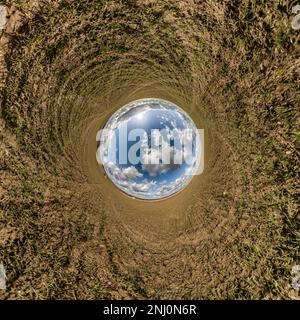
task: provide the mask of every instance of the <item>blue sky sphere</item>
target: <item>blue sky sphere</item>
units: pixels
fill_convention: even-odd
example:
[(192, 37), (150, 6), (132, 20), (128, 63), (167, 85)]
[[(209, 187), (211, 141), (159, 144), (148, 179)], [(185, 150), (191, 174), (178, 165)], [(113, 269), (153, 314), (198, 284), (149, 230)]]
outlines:
[(145, 200), (157, 200), (170, 197), (186, 187), (191, 181), (199, 167), (201, 143), (198, 131), (193, 121), (184, 110), (173, 103), (160, 99), (140, 99), (132, 102), (124, 106), (114, 113), (100, 132), (98, 139), (100, 143), (97, 152), (97, 161), (102, 164), (109, 179), (121, 190), (132, 197)]

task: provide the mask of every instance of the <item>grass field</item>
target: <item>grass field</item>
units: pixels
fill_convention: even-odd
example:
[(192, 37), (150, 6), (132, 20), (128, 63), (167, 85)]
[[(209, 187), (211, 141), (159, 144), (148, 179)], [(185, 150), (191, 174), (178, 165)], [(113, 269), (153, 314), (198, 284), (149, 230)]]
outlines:
[[(270, 0), (38, 0), (0, 1), (9, 10), (6, 30), (0, 31), (0, 100), (1, 108), (0, 131), (0, 259), (7, 271), (7, 291), (0, 290), (1, 299), (295, 299), (299, 299), (299, 292), (291, 287), (293, 266), (300, 265), (299, 173), (300, 163), (300, 31), (291, 28), (292, 7), (300, 1)], [(146, 97), (164, 98), (182, 106), (205, 133), (205, 169), (203, 174), (195, 177), (189, 187), (173, 198), (159, 202), (147, 203), (128, 198), (117, 190), (105, 177), (95, 158), (97, 132), (113, 112), (132, 100)]]

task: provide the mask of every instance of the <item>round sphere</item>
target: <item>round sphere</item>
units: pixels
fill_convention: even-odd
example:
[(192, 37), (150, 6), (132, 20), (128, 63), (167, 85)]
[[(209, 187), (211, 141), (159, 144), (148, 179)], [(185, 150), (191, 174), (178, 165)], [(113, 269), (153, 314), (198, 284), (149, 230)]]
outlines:
[(200, 163), (201, 142), (199, 133), (193, 121), (186, 112), (173, 103), (160, 99), (140, 99), (132, 102), (121, 108), (112, 115), (98, 136), (100, 144), (97, 153), (97, 159), (103, 166), (108, 177), (117, 187), (130, 196), (145, 200), (157, 200), (172, 196), (186, 187), (197, 173)]

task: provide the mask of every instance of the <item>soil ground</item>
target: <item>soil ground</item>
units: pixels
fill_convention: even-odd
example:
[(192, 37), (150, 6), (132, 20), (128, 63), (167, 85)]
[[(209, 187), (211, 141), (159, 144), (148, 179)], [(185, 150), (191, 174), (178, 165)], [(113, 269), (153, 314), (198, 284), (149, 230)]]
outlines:
[[(300, 120), (299, 113), (300, 31), (291, 29), (292, 8), (298, 1), (241, 0), (205, 0), (95, 0), (1, 1), (8, 9), (7, 28), (0, 33), (0, 101), (1, 105), (0, 140), (1, 185), (0, 190), (0, 260), (7, 270), (7, 290), (0, 293), (2, 299), (286, 299), (299, 299), (299, 292), (291, 287), (292, 267), (299, 264), (300, 233), (299, 228), (299, 168)], [(203, 175), (195, 176), (190, 185), (176, 196), (159, 202), (138, 201), (123, 194), (108, 181), (96, 161), (96, 133), (114, 111), (132, 100), (149, 97), (165, 98), (184, 108), (205, 133), (205, 162)]]

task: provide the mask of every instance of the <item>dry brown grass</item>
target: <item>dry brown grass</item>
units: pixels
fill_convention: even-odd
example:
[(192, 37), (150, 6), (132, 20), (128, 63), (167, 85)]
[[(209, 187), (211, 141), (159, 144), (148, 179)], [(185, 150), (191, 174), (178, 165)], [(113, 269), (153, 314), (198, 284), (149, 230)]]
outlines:
[[(299, 226), (299, 32), (292, 30), (290, 24), (291, 3), (287, 1), (248, 0), (198, 1), (90, 0), (74, 1), (70, 0), (1, 2), (13, 7), (8, 28), (1, 36), (1, 79), (0, 95), (2, 114), (1, 127), (0, 258), (7, 270), (8, 286), (4, 299), (44, 299), (167, 298), (286, 299), (299, 297), (297, 292), (291, 289), (291, 268), (299, 262), (300, 233)], [(130, 101), (141, 97), (159, 97), (173, 101), (188, 111), (199, 127), (205, 129), (205, 171), (185, 190), (174, 198), (157, 203), (145, 203), (129, 199), (117, 190), (104, 178), (95, 158), (96, 132), (116, 109)]]

